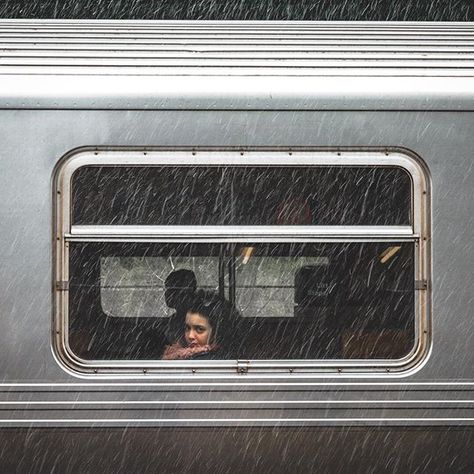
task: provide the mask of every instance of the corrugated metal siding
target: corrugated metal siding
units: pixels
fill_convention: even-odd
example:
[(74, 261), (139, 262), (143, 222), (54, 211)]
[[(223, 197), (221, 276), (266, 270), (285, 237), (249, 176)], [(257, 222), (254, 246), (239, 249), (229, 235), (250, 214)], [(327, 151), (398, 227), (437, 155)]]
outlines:
[(203, 70), (208, 74), (264, 74), (316, 75), (359, 74), (363, 71), (369, 75), (387, 74), (418, 75), (472, 75), (474, 70), (474, 23), (378, 23), (306, 22), (186, 22), (164, 21), (37, 21), (1, 20), (0, 25), (0, 73), (33, 73), (110, 74), (110, 69), (119, 74), (159, 74), (172, 72), (182, 74)]

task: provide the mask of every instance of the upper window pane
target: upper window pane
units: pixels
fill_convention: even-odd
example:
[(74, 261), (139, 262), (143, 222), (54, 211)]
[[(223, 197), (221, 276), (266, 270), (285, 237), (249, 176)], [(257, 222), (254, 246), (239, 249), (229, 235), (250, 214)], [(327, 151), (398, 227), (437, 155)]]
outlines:
[(409, 225), (411, 221), (411, 179), (403, 169), (395, 167), (339, 166), (167, 166), (85, 166), (75, 172), (72, 182), (72, 223), (76, 225)]

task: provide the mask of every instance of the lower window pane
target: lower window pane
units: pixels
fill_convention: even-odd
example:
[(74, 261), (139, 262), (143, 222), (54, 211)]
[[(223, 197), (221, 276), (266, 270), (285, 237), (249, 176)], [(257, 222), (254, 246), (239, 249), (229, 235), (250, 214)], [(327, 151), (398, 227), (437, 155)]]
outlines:
[[(70, 243), (69, 346), (76, 355), (87, 360), (224, 359), (396, 359), (407, 355), (415, 345), (414, 243), (208, 243), (190, 244), (150, 243)], [(205, 340), (199, 335), (193, 340), (193, 323), (209, 328)]]

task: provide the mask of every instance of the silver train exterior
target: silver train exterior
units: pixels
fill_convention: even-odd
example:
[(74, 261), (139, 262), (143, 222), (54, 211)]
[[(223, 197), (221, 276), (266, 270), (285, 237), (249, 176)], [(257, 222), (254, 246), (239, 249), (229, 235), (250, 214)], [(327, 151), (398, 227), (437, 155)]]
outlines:
[[(473, 269), (474, 27), (471, 23), (396, 23), (41, 21), (1, 20), (0, 25), (1, 223), (0, 270), (0, 417), (3, 469), (43, 472), (129, 471), (201, 472), (207, 470), (310, 471), (322, 466), (337, 471), (365, 472), (369, 469), (473, 472), (474, 375)], [(68, 342), (68, 247), (79, 243), (182, 242), (192, 241), (361, 242), (407, 241), (416, 246), (414, 269), (414, 350), (400, 359), (263, 360), (232, 360), (180, 363), (156, 360), (87, 360), (72, 357)], [(350, 226), (212, 227), (74, 225), (70, 181), (81, 166), (136, 166), (159, 166), (322, 166), (399, 167), (411, 175), (411, 221), (408, 225)]]

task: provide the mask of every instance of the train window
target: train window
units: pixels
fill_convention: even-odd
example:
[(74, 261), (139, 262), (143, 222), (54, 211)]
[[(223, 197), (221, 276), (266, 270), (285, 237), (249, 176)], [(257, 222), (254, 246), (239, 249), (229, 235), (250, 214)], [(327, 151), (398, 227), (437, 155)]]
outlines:
[(236, 167), (225, 166), (207, 167), (186, 166), (130, 167), (107, 167), (87, 166), (78, 170), (73, 176), (72, 189), (72, 210), (73, 224), (82, 225), (337, 225), (410, 225), (411, 180), (405, 170), (395, 167), (312, 167)]
[[(300, 370), (326, 374), (328, 370), (373, 371), (401, 370), (427, 352), (427, 248), (420, 237), (426, 230), (427, 184), (422, 170), (416, 161), (402, 154), (350, 153), (342, 160), (339, 154), (260, 152), (248, 157), (239, 153), (202, 152), (202, 157), (188, 152), (150, 152), (140, 158), (136, 152), (117, 153), (106, 151), (72, 157), (57, 177), (58, 190), (57, 347), (64, 360), (82, 372), (141, 370), (143, 364), (159, 373), (179, 367), (234, 369), (245, 359), (248, 368), (258, 370)], [(199, 340), (195, 327), (208, 332)]]
[[(404, 242), (376, 243), (293, 243), (159, 244), (99, 243), (71, 243), (69, 292), (70, 304), (69, 334), (71, 347), (83, 358), (105, 359), (130, 357), (152, 359), (160, 356), (165, 349), (169, 316), (173, 309), (166, 306), (166, 298), (158, 299), (158, 303), (143, 295), (144, 291), (155, 293), (154, 280), (164, 281), (170, 273), (184, 270), (195, 273), (197, 290), (209, 287), (209, 280), (201, 280), (202, 275), (212, 275), (216, 278), (212, 289), (218, 289), (218, 267), (223, 268), (228, 281), (235, 281), (236, 304), (235, 320), (227, 340), (220, 340), (222, 358), (253, 359), (331, 359), (345, 356), (354, 357), (364, 350), (367, 358), (401, 358), (412, 348), (414, 336), (413, 244)], [(111, 258), (126, 262), (126, 273), (132, 272), (132, 277), (109, 280), (104, 284), (102, 275)], [(119, 297), (107, 310), (118, 308), (121, 321), (111, 319), (104, 305), (104, 293), (126, 291), (129, 298)], [(359, 351), (354, 351), (354, 337), (360, 346)], [(180, 267), (170, 267), (170, 260), (179, 263)], [(154, 270), (144, 275), (144, 267)], [(124, 321), (124, 307), (129, 313)], [(181, 329), (184, 336), (184, 320)]]

